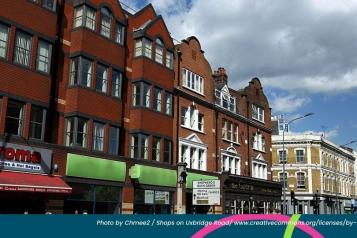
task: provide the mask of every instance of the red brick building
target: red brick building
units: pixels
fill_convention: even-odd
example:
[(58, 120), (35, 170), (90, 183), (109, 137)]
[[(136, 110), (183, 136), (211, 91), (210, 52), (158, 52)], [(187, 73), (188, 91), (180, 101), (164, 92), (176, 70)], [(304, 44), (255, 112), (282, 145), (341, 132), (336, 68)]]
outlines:
[[(253, 80), (248, 88), (238, 92), (231, 91), (237, 98), (237, 111), (242, 113), (227, 114), (215, 106), (218, 74), (212, 78), (212, 71), (196, 38), (191, 37), (175, 48), (173, 41), (162, 17), (157, 15), (151, 4), (134, 14), (124, 11), (116, 0), (24, 0), (16, 1), (2, 0), (0, 4), (0, 98), (0, 198), (0, 213), (43, 213), (47, 211), (58, 213), (176, 213), (177, 162), (187, 158), (192, 150), (193, 160), (188, 159), (188, 173), (183, 204), (188, 212), (212, 212), (212, 207), (192, 207), (192, 180), (219, 179), (223, 164), (220, 151), (228, 146), (227, 142), (221, 140), (221, 125), (226, 118), (239, 125), (240, 145), (232, 145), (241, 155), (241, 175), (252, 176), (251, 169), (255, 161), (263, 161), (266, 166), (266, 177), (270, 178), (270, 122), (266, 121), (262, 124), (251, 119), (249, 107), (252, 103), (265, 109), (264, 119), (270, 119), (269, 107), (258, 80)], [(258, 134), (264, 138), (267, 152), (256, 150), (249, 145), (252, 137)], [(191, 84), (182, 84), (183, 75), (192, 77)], [(196, 145), (185, 149), (185, 157), (181, 150), (190, 141)], [(224, 212), (220, 206), (215, 208), (215, 212)], [(248, 144), (244, 144), (242, 138), (246, 138)]]

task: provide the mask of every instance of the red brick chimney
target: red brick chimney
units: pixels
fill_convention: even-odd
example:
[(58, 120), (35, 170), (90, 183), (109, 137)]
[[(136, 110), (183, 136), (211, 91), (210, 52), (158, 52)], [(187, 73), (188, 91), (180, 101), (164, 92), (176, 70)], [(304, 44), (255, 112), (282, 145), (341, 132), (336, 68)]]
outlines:
[(215, 70), (214, 73), (213, 77), (215, 82), (215, 84), (227, 84), (228, 82), (228, 77), (226, 73), (226, 71), (223, 67), (219, 67), (218, 70)]

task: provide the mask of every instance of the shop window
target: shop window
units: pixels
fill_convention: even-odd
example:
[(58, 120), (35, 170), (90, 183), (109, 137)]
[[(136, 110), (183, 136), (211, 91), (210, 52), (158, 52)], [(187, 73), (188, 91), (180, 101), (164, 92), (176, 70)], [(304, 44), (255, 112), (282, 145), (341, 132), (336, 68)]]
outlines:
[(122, 73), (118, 71), (114, 70), (113, 69), (112, 76), (112, 96), (116, 97), (121, 98), (122, 78)]
[(85, 87), (91, 87), (92, 75), (92, 62), (89, 60), (83, 57), (76, 57), (71, 60), (70, 81), (70, 85), (79, 85)]
[(104, 7), (102, 8), (101, 9), (101, 29), (100, 31), (101, 35), (106, 36), (104, 37), (110, 38), (111, 36), (111, 27), (112, 15), (109, 9), (105, 7)]
[(88, 28), (92, 30), (95, 30), (96, 20), (96, 11), (93, 9), (85, 5), (81, 5), (83, 6), (78, 7), (75, 9), (74, 22), (74, 27), (83, 27), (81, 26)]
[(45, 8), (55, 12), (56, 10), (56, 0), (42, 0), (42, 6)]
[(187, 69), (183, 69), (183, 86), (191, 90), (203, 95), (204, 93), (204, 79), (200, 76), (192, 72)]
[(76, 146), (86, 148), (87, 146), (87, 128), (88, 120), (81, 118), (77, 117), (74, 117), (66, 119), (66, 146)]
[(167, 92), (166, 93), (166, 100), (165, 104), (166, 104), (165, 108), (165, 112), (166, 114), (171, 116), (172, 115), (172, 111), (173, 97), (171, 93)]
[(6, 119), (5, 132), (10, 134), (17, 135), (21, 136), (23, 131), (24, 123), (24, 104), (16, 101), (9, 100), (7, 106), (7, 112)]
[(166, 51), (166, 67), (170, 69), (173, 69), (173, 53), (172, 53), (168, 51)]
[(119, 128), (111, 126), (110, 125), (109, 134), (109, 150), (108, 150), (110, 154), (118, 155), (119, 151)]
[(252, 104), (252, 118), (259, 121), (264, 123), (264, 109), (262, 107)]
[(131, 158), (137, 158), (148, 159), (148, 137), (147, 135), (138, 133), (139, 134), (132, 134), (131, 137)]
[(159, 161), (160, 161), (161, 147), (161, 138), (157, 137), (154, 136), (152, 140), (152, 160)]
[(115, 38), (115, 42), (122, 45), (124, 44), (124, 28), (125, 30), (124, 26), (119, 23), (116, 23), (115, 34), (116, 32)]
[(44, 134), (45, 122), (46, 114), (46, 110), (36, 106), (32, 106), (31, 109), (30, 124), (29, 137), (35, 139), (43, 140)]
[(172, 158), (172, 141), (165, 139), (164, 140), (164, 155), (163, 162), (170, 163), (171, 163), (172, 159), (171, 156)]
[(47, 73), (51, 72), (50, 71), (51, 57), (52, 45), (49, 43), (45, 41), (39, 40), (37, 52), (37, 70)]
[(162, 40), (158, 38), (157, 37), (155, 44), (156, 42), (155, 55), (155, 61), (160, 64), (163, 64), (163, 48), (164, 44)]
[(107, 92), (108, 72), (108, 68), (103, 65), (99, 64), (97, 65), (96, 82), (96, 90), (101, 92), (105, 93)]
[(154, 110), (158, 111), (160, 112), (162, 107), (162, 103), (161, 105), (162, 99), (162, 90), (160, 89), (155, 87), (154, 90), (154, 97), (153, 106)]
[(5, 58), (7, 57), (7, 53), (9, 42), (9, 27), (0, 23), (0, 58)]
[(74, 214), (76, 213), (81, 214), (119, 214), (121, 211), (121, 189), (120, 187), (101, 185), (84, 184), (76, 183), (68, 183), (71, 188), (72, 186), (72, 192), (69, 196), (64, 199), (64, 214)]
[(166, 191), (151, 190), (135, 189), (134, 200), (134, 214), (173, 214), (173, 205), (172, 192)]
[(94, 124), (93, 131), (93, 150), (99, 151), (103, 151), (104, 147), (104, 142), (105, 132), (104, 134), (105, 128), (104, 130), (105, 125), (104, 124), (95, 122)]
[(15, 47), (14, 54), (14, 62), (25, 66), (30, 66), (31, 53), (32, 41), (32, 37), (28, 34), (19, 31), (17, 32), (16, 33)]

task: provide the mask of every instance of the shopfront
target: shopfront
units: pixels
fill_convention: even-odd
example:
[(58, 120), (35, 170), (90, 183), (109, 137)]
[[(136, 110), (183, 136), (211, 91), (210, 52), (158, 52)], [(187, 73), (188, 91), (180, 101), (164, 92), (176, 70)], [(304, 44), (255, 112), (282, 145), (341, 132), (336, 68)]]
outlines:
[(176, 189), (177, 179), (177, 174), (176, 170), (149, 166), (136, 164), (130, 168), (130, 176), (133, 181), (134, 189), (133, 214), (174, 214), (174, 209)]
[(61, 177), (53, 175), (52, 150), (13, 143), (6, 143), (0, 142), (0, 213), (13, 214), (29, 213), (32, 214), (42, 214), (47, 212), (56, 213), (61, 210), (64, 197), (71, 193), (72, 189), (63, 181)]
[(126, 163), (124, 162), (74, 154), (68, 154), (67, 157), (66, 176), (65, 180), (73, 189), (72, 194), (65, 199), (63, 212), (67, 214), (87, 214), (117, 214), (121, 213), (122, 189), (125, 180), (126, 170)]
[(223, 189), (223, 196), (224, 206), (223, 211), (227, 214), (265, 214), (269, 213), (278, 212), (280, 208), (281, 194), (282, 191), (281, 184), (276, 182), (253, 178), (240, 176), (222, 174), (221, 178)]

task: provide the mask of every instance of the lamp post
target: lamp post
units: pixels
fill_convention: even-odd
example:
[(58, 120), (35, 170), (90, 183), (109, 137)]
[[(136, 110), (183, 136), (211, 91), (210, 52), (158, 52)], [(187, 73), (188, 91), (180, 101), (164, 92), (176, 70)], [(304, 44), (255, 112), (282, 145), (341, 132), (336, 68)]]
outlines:
[(286, 194), (285, 192), (286, 188), (287, 176), (285, 176), (285, 165), (287, 161), (287, 155), (285, 152), (285, 131), (287, 126), (293, 122), (297, 120), (302, 119), (309, 116), (313, 115), (315, 113), (308, 113), (304, 115), (293, 119), (289, 121), (289, 122), (284, 125), (283, 134), (283, 143), (282, 141), (283, 148), (283, 152), (282, 152), (284, 156), (283, 167), (283, 214), (287, 214), (287, 213), (286, 204), (287, 206), (286, 199)]
[(185, 209), (183, 209), (182, 201), (183, 199), (183, 189), (184, 185), (186, 182), (187, 173), (186, 171), (187, 163), (183, 162), (179, 162), (178, 164), (177, 162), (177, 177), (178, 175), (177, 181), (178, 185), (177, 192), (177, 214), (185, 214)]
[(357, 140), (353, 140), (345, 144), (341, 145), (341, 147), (343, 147), (357, 142)]

